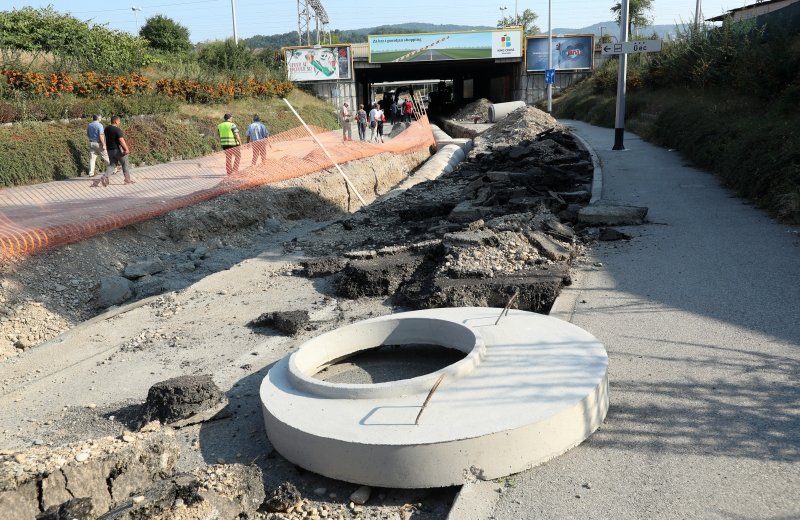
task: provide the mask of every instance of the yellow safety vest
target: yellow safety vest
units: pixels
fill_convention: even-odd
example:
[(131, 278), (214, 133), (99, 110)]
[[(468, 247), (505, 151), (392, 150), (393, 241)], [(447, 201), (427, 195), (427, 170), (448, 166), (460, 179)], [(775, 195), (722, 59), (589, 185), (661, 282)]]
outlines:
[(227, 121), (219, 124), (217, 128), (219, 133), (220, 138), (220, 142), (222, 146), (233, 146), (237, 144), (236, 139), (234, 133), (234, 129), (237, 128), (235, 124), (231, 122)]

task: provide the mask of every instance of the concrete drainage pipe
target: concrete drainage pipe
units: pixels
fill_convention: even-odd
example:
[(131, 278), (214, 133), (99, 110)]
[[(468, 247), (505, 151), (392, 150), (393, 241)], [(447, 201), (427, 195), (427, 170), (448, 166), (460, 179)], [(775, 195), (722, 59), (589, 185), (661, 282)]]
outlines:
[[(325, 476), (354, 483), (393, 488), (416, 488), (458, 485), (469, 480), (499, 478), (542, 463), (581, 443), (602, 423), (608, 408), (607, 355), (601, 343), (587, 332), (567, 322), (539, 314), (513, 310), (496, 325), (500, 308), (448, 308), (401, 313), (363, 321), (328, 332), (303, 344), (298, 351), (277, 363), (263, 380), (260, 392), (267, 434), (274, 448), (292, 463)], [(382, 345), (411, 345), (440, 345), (461, 351), (466, 357), (438, 371), (413, 378), (374, 384), (337, 384), (313, 378), (317, 371), (353, 354)]]
[(489, 120), (490, 123), (495, 123), (505, 118), (513, 111), (526, 106), (526, 103), (522, 101), (513, 101), (515, 102), (497, 103), (490, 105), (488, 110)]

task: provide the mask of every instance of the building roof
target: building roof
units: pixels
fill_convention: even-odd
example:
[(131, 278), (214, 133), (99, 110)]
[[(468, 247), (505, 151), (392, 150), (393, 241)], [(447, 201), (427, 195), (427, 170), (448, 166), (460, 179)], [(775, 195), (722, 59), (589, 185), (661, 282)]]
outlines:
[(736, 13), (746, 11), (757, 8), (767, 5), (775, 3), (785, 3), (788, 5), (799, 0), (763, 0), (752, 4), (737, 8), (729, 10), (725, 13), (711, 18), (706, 19), (706, 21), (724, 21), (725, 17), (732, 16)]

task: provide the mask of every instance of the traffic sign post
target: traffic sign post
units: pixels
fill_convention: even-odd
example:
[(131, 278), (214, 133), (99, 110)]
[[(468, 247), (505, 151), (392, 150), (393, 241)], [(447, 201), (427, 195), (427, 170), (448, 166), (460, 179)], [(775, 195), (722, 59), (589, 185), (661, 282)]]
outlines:
[(660, 52), (662, 45), (662, 41), (657, 39), (658, 40), (647, 40), (616, 43), (610, 43), (604, 44), (601, 50), (601, 54), (606, 55), (612, 55), (637, 53)]
[(619, 63), (616, 110), (615, 125), (615, 138), (613, 150), (624, 150), (624, 131), (627, 61), (627, 54), (638, 53), (657, 52), (661, 50), (661, 40), (655, 40), (627, 41), (628, 37), (629, 0), (621, 0), (620, 19), (620, 37), (618, 43), (604, 44), (600, 52), (605, 55), (619, 55)]

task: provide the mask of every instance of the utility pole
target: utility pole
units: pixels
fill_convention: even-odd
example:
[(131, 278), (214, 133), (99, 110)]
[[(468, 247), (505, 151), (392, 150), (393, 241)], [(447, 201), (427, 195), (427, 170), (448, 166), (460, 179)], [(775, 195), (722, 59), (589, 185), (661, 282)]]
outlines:
[[(552, 0), (548, 0), (548, 70), (552, 70), (552, 15)], [(552, 84), (548, 82), (547, 87), (547, 109), (548, 113), (552, 113)]]
[[(615, 138), (613, 150), (624, 150), (624, 133), (625, 111), (626, 82), (627, 66), (627, 54), (623, 53), (619, 55), (619, 62), (617, 96), (615, 126)], [(629, 0), (621, 0), (620, 23), (620, 42), (627, 42), (628, 38), (628, 30)]]
[(231, 0), (232, 19), (233, 27), (233, 34), (234, 42), (237, 46), (238, 44), (238, 37), (236, 17), (235, 0)]
[(697, 27), (698, 27), (700, 22), (701, 16), (700, 18), (701, 8), (701, 0), (696, 0), (695, 19), (694, 23), (696, 28)]
[(514, 13), (515, 11), (515, 25), (519, 25), (518, 5), (518, 0), (515, 0)]
[(602, 46), (603, 42), (603, 39), (605, 26), (600, 26), (600, 43)]

